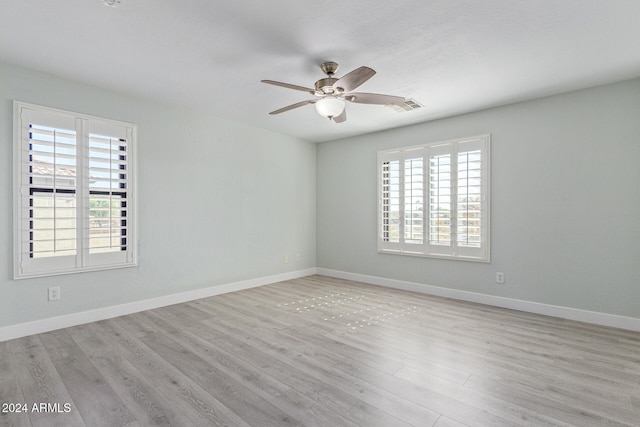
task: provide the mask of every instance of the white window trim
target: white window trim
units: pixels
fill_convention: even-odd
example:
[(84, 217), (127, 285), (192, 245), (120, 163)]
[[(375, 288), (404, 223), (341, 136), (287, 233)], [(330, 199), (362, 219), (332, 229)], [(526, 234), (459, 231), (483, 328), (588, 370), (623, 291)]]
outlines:
[[(32, 278), (137, 266), (137, 204), (136, 177), (137, 125), (48, 107), (14, 101), (14, 144), (13, 148), (14, 168), (14, 184), (13, 188), (14, 198), (14, 279)], [(91, 122), (93, 127), (97, 129), (114, 126), (126, 129), (127, 147), (127, 251), (107, 253), (91, 254), (84, 243), (78, 243), (76, 255), (40, 258), (34, 263), (25, 245), (29, 244), (28, 232), (29, 228), (24, 211), (25, 195), (29, 193), (30, 185), (23, 179), (29, 172), (25, 170), (26, 163), (24, 159), (25, 152), (24, 141), (28, 136), (24, 135), (25, 127), (22, 118), (24, 112), (28, 114), (49, 114), (75, 121), (80, 142), (77, 149), (77, 169), (86, 170), (85, 160), (86, 140), (88, 132), (83, 131), (84, 124)], [(80, 180), (88, 180), (83, 172), (77, 176), (76, 191), (79, 197), (84, 197), (84, 192), (89, 193), (88, 185)], [(87, 228), (87, 218), (78, 214), (76, 229)], [(77, 235), (77, 242), (83, 242), (88, 239), (88, 234), (80, 231)], [(88, 205), (78, 207), (78, 212), (88, 211)]]
[[(378, 253), (389, 254), (490, 263), (490, 142), (490, 134), (469, 137), (436, 142), (413, 146), (397, 148), (378, 152), (377, 169), (377, 213), (378, 217), (377, 226), (377, 247)], [(428, 229), (429, 225), (428, 220), (429, 214), (428, 205), (429, 195), (428, 164), (430, 155), (439, 151), (448, 151), (453, 153), (452, 148), (462, 144), (474, 144), (482, 148), (482, 208), (481, 249), (458, 248), (456, 240), (452, 238), (452, 250), (429, 244)], [(383, 237), (383, 166), (385, 162), (399, 160), (402, 178), (404, 162), (407, 158), (422, 157), (424, 174), (423, 191), (424, 212), (423, 217), (423, 244), (403, 244), (403, 236), (396, 242), (390, 242)], [(400, 184), (400, 205), (404, 204), (405, 197), (404, 190), (404, 183)], [(456, 174), (454, 170), (451, 180), (454, 181)], [(403, 214), (400, 221), (404, 221)]]

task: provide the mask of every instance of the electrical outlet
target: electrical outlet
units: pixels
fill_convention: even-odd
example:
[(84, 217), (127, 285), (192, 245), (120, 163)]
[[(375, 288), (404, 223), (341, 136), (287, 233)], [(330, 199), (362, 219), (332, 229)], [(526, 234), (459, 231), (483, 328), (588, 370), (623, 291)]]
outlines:
[(505, 282), (505, 276), (503, 272), (496, 272), (496, 283), (500, 284), (504, 284)]
[(301, 257), (300, 253), (297, 253), (295, 258), (296, 262), (300, 262), (301, 261)]
[(285, 255), (284, 258), (284, 262), (286, 265), (289, 261), (289, 259), (288, 255)]
[(50, 301), (59, 300), (60, 298), (60, 287), (51, 287), (49, 288), (48, 289), (48, 300)]

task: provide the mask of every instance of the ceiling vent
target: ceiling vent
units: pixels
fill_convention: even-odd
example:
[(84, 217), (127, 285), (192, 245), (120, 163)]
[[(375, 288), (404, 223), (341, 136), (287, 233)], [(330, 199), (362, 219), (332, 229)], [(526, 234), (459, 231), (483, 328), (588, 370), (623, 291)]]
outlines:
[(103, 5), (110, 7), (118, 7), (121, 3), (122, 0), (101, 0)]
[(390, 108), (398, 112), (402, 112), (415, 110), (420, 108), (424, 108), (424, 106), (414, 99), (409, 99), (405, 100), (405, 102), (401, 104), (388, 105)]

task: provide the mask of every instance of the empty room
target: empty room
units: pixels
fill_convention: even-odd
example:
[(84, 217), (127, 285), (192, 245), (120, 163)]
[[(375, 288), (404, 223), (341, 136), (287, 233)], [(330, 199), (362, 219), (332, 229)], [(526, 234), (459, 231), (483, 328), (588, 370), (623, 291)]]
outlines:
[(524, 426), (640, 426), (640, 2), (629, 0), (532, 0), (318, 1), (19, 0), (0, 4), (0, 426), (404, 426), (427, 427)]

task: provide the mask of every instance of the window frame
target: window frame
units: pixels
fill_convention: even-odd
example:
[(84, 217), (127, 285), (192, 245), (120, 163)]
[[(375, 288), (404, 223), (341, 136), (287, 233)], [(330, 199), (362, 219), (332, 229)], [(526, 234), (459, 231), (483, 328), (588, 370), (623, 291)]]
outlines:
[[(14, 100), (14, 143), (13, 147), (14, 177), (14, 280), (137, 266), (136, 162), (137, 128), (135, 124), (21, 102)], [(59, 194), (73, 194), (73, 226), (64, 229), (72, 230), (74, 249), (69, 249), (69, 254), (37, 257), (33, 246), (37, 240), (33, 235), (36, 230), (34, 225), (35, 217), (34, 194), (50, 194), (55, 198)], [(32, 126), (36, 129), (65, 129), (72, 132), (74, 142), (65, 144), (74, 148), (74, 152), (58, 155), (56, 150), (50, 153), (53, 160), (52, 184), (35, 182), (33, 167), (35, 160), (32, 156), (47, 156), (48, 151), (33, 151), (32, 146), (39, 141), (31, 138)], [(110, 202), (109, 212), (108, 237), (96, 237), (91, 232), (93, 228), (90, 220), (98, 208), (91, 208), (91, 198), (101, 193), (108, 193)], [(92, 165), (101, 160), (92, 153), (98, 149), (93, 141), (100, 135), (111, 135), (109, 150), (126, 150), (119, 156), (111, 151), (102, 157), (109, 160), (108, 170)], [(74, 183), (57, 188), (58, 176), (57, 163), (59, 156), (69, 158), (72, 170), (69, 181)], [(59, 227), (56, 216), (59, 211), (54, 206), (51, 230), (56, 234)], [(103, 239), (108, 239), (106, 250), (95, 246), (96, 239), (101, 244)], [(96, 182), (106, 180), (108, 184), (106, 188), (96, 187)], [(53, 245), (60, 241), (57, 237), (53, 237)], [(95, 173), (103, 173), (108, 178), (102, 178)], [(114, 200), (117, 205), (119, 200), (119, 207), (112, 208)], [(119, 240), (121, 247), (113, 244)], [(113, 184), (122, 179), (124, 183)], [(93, 172), (96, 167), (101, 172)]]
[[(428, 143), (379, 151), (377, 158), (377, 252), (383, 254), (391, 254), (490, 263), (490, 133), (469, 137)], [(469, 161), (464, 162), (460, 161), (461, 153), (471, 153), (480, 150), (480, 182), (479, 187), (480, 217), (479, 247), (475, 247), (476, 243), (469, 240), (470, 233), (465, 234), (466, 240), (458, 240), (458, 216), (459, 204), (469, 208), (469, 199), (458, 200), (458, 188), (468, 190), (471, 184), (468, 180), (465, 186), (459, 185), (458, 173), (466, 169), (460, 167), (469, 167)], [(436, 244), (430, 241), (431, 196), (430, 189), (432, 182), (430, 170), (430, 159), (436, 156), (448, 156), (450, 166), (443, 176), (448, 176), (450, 186), (449, 195), (449, 237), (448, 244)], [(414, 204), (422, 208), (422, 225), (415, 228), (413, 213), (407, 230), (406, 203), (410, 203), (412, 213)], [(408, 165), (419, 170), (420, 162), (422, 167), (421, 175), (412, 173), (407, 175), (405, 169)], [(392, 168), (397, 171), (397, 176), (386, 172)], [(395, 239), (389, 238), (390, 229), (395, 232)], [(388, 206), (393, 204), (395, 216)], [(464, 180), (468, 178), (461, 173), (460, 179)], [(422, 235), (421, 240), (415, 237)], [(478, 200), (472, 201), (477, 205)]]

